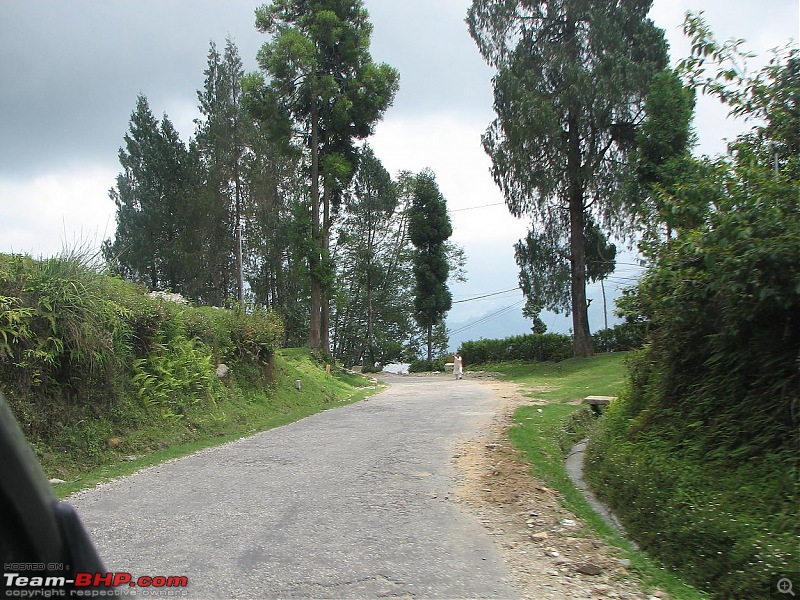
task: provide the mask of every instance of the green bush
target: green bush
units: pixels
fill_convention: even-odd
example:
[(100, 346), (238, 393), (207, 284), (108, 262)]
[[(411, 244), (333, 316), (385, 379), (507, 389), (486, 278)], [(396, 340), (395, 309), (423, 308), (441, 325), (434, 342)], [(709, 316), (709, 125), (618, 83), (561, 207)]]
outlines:
[(592, 334), (592, 341), (595, 352), (599, 353), (629, 351), (642, 347), (646, 340), (647, 328), (647, 323), (643, 322), (632, 322), (615, 325), (613, 328), (603, 329)]
[(465, 363), (470, 365), (514, 361), (546, 362), (550, 361), (557, 362), (572, 357), (572, 340), (569, 336), (558, 334), (528, 334), (497, 340), (487, 340), (469, 341), (462, 343), (459, 349)]
[(133, 364), (134, 374), (132, 380), (138, 396), (146, 406), (157, 406), (165, 418), (181, 418), (188, 407), (196, 405), (205, 399), (211, 398), (215, 387), (219, 385), (210, 351), (202, 342), (190, 340), (182, 336), (170, 340), (170, 344), (157, 344), (147, 357), (135, 360)]
[(441, 358), (430, 361), (424, 360), (416, 360), (411, 362), (409, 368), (409, 373), (426, 372), (441, 372), (445, 371), (446, 358)]
[[(789, 453), (746, 461), (709, 461), (686, 439), (683, 443), (660, 436), (657, 431), (642, 431), (630, 436), (630, 397), (623, 394), (606, 412), (592, 436), (587, 450), (585, 475), (593, 488), (622, 519), (628, 532), (644, 550), (661, 557), (695, 584), (712, 592), (716, 598), (765, 598), (772, 577), (777, 573), (795, 570), (800, 558), (797, 547), (798, 534), (794, 466), (795, 456)], [(632, 429), (641, 429), (639, 421)]]
[(0, 333), (2, 337), (0, 348), (0, 384), (21, 389), (37, 389), (46, 394), (63, 389), (75, 395), (85, 392), (87, 387), (109, 379), (113, 370), (120, 367), (128, 357), (132, 331), (127, 321), (131, 311), (105, 295), (105, 288), (94, 273), (83, 265), (79, 257), (62, 257), (36, 261), (20, 256), (0, 255)]

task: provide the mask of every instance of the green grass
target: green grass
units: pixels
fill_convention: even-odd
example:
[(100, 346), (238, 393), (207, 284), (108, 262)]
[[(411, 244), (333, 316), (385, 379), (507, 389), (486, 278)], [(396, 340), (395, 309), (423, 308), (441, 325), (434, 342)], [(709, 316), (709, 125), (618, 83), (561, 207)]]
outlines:
[[(101, 449), (100, 465), (86, 470), (78, 459), (71, 460), (68, 454), (57, 457), (57, 461), (38, 448), (46, 474), (64, 479), (66, 483), (54, 485), (56, 496), (63, 498), (74, 492), (92, 487), (101, 482), (131, 474), (143, 468), (290, 423), (328, 409), (356, 402), (380, 391), (380, 385), (372, 384), (369, 379), (333, 368), (329, 377), (325, 374), (325, 366), (313, 361), (308, 349), (283, 349), (276, 353), (271, 375), (275, 383), (260, 389), (254, 385), (245, 386), (226, 395), (212, 405), (204, 405), (186, 415), (185, 421), (152, 420), (123, 433), (119, 447)], [(295, 388), (295, 380), (301, 380), (301, 390)], [(250, 373), (253, 380), (260, 378), (260, 373)]]
[(572, 482), (565, 469), (565, 456), (573, 444), (587, 435), (593, 421), (588, 407), (569, 403), (590, 395), (617, 395), (624, 385), (625, 373), (625, 353), (602, 354), (588, 359), (571, 359), (558, 363), (484, 365), (485, 369), (503, 373), (507, 379), (520, 385), (528, 396), (547, 401), (544, 405), (520, 407), (515, 414), (516, 426), (509, 429), (509, 437), (513, 445), (523, 452), (530, 464), (532, 475), (550, 487), (561, 492), (563, 506), (580, 518), (604, 541), (620, 550), (621, 556), (631, 561), (633, 572), (639, 576), (645, 586), (666, 590), (674, 599), (687, 600), (707, 598), (707, 596), (686, 584), (654, 560), (634, 548), (629, 541), (623, 538), (595, 512)]
[(571, 359), (555, 363), (507, 363), (483, 365), (486, 370), (501, 372), (514, 382), (531, 389), (527, 395), (556, 403), (562, 403), (580, 400), (588, 395), (616, 395), (623, 385), (626, 371), (624, 361), (626, 353), (602, 353), (594, 357), (585, 359)]

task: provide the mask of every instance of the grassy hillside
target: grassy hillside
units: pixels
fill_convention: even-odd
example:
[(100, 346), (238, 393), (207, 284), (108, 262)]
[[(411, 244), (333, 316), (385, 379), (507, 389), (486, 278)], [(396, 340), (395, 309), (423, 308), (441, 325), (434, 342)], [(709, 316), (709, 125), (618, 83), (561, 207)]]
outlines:
[(268, 312), (193, 307), (170, 295), (149, 295), (138, 286), (97, 273), (79, 257), (61, 257), (38, 261), (22, 256), (0, 255), (0, 387), (48, 476), (65, 481), (57, 490), (60, 496), (108, 477), (130, 472), (141, 466), (289, 422), (338, 404), (356, 400), (371, 392), (369, 380), (334, 370), (328, 377), (324, 364), (314, 360), (307, 350), (279, 350), (283, 327), (275, 315)]

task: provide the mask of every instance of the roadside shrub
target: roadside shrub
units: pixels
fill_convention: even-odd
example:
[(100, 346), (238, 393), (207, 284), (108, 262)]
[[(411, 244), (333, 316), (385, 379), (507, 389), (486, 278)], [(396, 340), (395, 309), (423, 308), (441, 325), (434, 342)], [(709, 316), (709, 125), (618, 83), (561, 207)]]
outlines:
[(616, 324), (613, 328), (603, 329), (592, 334), (592, 341), (595, 352), (599, 353), (628, 351), (640, 348), (645, 343), (647, 331), (647, 323), (641, 322), (625, 322), (627, 323)]
[(424, 360), (418, 360), (410, 362), (409, 371), (410, 373), (421, 372), (432, 372), (436, 371), (441, 372), (445, 371), (446, 358), (441, 358), (430, 361)]
[(794, 570), (800, 562), (800, 489), (797, 485), (798, 422), (800, 323), (800, 224), (798, 217), (797, 182), (771, 170), (771, 152), (759, 163), (748, 140), (739, 140), (735, 155), (704, 166), (709, 174), (701, 189), (686, 191), (687, 201), (714, 203), (701, 226), (681, 231), (677, 237), (652, 250), (652, 264), (637, 287), (635, 299), (649, 325), (648, 343), (630, 362), (629, 388), (601, 419), (587, 451), (587, 477), (602, 498), (618, 511), (627, 529), (640, 544), (718, 598), (767, 598), (772, 575)]
[(199, 339), (210, 348), (217, 362), (232, 361), (243, 359), (251, 359), (264, 360), (278, 348), (284, 334), (282, 322), (277, 314), (271, 311), (259, 310), (246, 311), (241, 309), (227, 310), (210, 307), (190, 307), (181, 311), (181, 318), (185, 324), (187, 337)]
[(18, 390), (36, 389), (45, 394), (64, 392), (78, 398), (89, 386), (110, 380), (114, 369), (120, 367), (129, 354), (132, 331), (127, 322), (131, 312), (107, 294), (97, 275), (85, 266), (80, 257), (68, 256), (36, 261), (20, 256), (0, 255), (0, 384)]
[(572, 340), (569, 336), (558, 334), (528, 334), (497, 340), (483, 340), (463, 342), (458, 351), (464, 359), (465, 364), (482, 364), (511, 361), (556, 362), (572, 357)]
[(216, 379), (215, 365), (224, 360), (236, 375), (253, 372), (252, 365), (262, 374), (269, 373), (270, 358), (283, 336), (281, 321), (269, 311), (235, 311), (189, 306), (169, 301), (170, 295), (149, 296), (143, 287), (101, 274), (91, 260), (76, 254), (37, 261), (25, 256), (0, 254), (0, 386), (24, 432), (42, 459), (69, 450), (91, 464), (106, 448), (107, 438), (120, 437), (118, 432), (142, 426), (154, 418), (179, 421), (189, 408), (228, 392)]
[(644, 550), (661, 557), (695, 584), (712, 592), (715, 598), (758, 598), (767, 596), (771, 578), (776, 574), (795, 570), (800, 558), (798, 550), (797, 502), (793, 467), (794, 455), (789, 453), (747, 461), (709, 461), (688, 439), (678, 443), (653, 431), (640, 431), (632, 436), (629, 432), (629, 397), (623, 393), (609, 408), (592, 434), (587, 450), (585, 476), (592, 487), (623, 521), (628, 532)]

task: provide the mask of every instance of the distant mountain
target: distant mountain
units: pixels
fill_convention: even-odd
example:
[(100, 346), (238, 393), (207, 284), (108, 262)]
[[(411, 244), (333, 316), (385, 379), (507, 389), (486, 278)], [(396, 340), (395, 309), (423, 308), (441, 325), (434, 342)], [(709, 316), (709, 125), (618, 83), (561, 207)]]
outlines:
[(452, 350), (456, 350), (463, 342), (482, 339), (500, 339), (521, 334), (531, 333), (532, 322), (522, 316), (521, 305), (512, 309), (495, 311), (490, 311), (477, 317), (458, 320), (447, 318), (447, 328), (450, 333), (449, 345)]
[[(498, 339), (531, 333), (532, 322), (522, 316), (522, 303), (518, 305), (497, 308), (476, 316), (466, 316), (462, 311), (452, 310), (447, 319), (447, 328), (450, 333), (449, 348), (454, 352), (463, 342), (484, 339)], [(544, 311), (540, 316), (546, 325), (548, 333), (571, 333), (572, 317)], [(592, 302), (589, 307), (589, 320), (591, 331), (594, 332), (604, 327), (603, 300)], [(613, 314), (613, 299), (620, 294), (615, 290), (608, 295), (608, 326), (612, 327), (622, 321)], [(599, 297), (599, 293), (593, 293), (589, 297)]]

